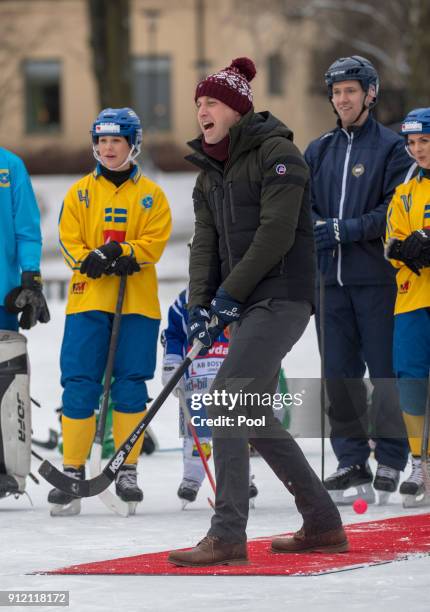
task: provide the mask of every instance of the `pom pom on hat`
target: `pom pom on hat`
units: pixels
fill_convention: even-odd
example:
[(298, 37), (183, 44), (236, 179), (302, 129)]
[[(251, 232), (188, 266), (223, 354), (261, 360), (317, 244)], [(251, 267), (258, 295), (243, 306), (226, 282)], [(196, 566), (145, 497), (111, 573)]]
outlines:
[(246, 57), (241, 57), (235, 59), (231, 62), (230, 69), (235, 68), (245, 77), (248, 82), (249, 82), (255, 77), (256, 73), (256, 68), (254, 62), (250, 59)]
[(245, 57), (241, 57), (233, 60), (230, 65), (217, 73), (210, 75), (198, 84), (195, 93), (195, 101), (202, 96), (208, 96), (219, 100), (241, 114), (245, 114), (253, 107), (253, 100), (252, 91), (249, 83), (254, 77), (256, 73), (255, 63), (250, 59)]

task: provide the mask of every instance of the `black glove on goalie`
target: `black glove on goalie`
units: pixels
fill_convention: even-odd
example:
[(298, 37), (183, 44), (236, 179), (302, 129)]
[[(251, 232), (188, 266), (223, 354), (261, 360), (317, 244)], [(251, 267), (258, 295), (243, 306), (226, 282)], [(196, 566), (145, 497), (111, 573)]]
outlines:
[(137, 262), (135, 257), (131, 256), (121, 256), (113, 262), (106, 272), (109, 274), (113, 274), (119, 276), (131, 275), (142, 270)]
[(122, 252), (122, 248), (118, 242), (112, 241), (91, 251), (82, 263), (80, 268), (80, 272), (87, 275), (89, 278), (96, 279), (100, 278), (104, 274), (106, 274), (108, 269), (117, 258), (121, 256)]
[(21, 278), (21, 285), (11, 290), (5, 297), (5, 304), (6, 310), (14, 314), (22, 313), (18, 323), (22, 329), (29, 329), (36, 325), (37, 322), (46, 323), (50, 320), (50, 315), (46, 301), (42, 291), (42, 282), (40, 272), (33, 272), (27, 271), (22, 273)]

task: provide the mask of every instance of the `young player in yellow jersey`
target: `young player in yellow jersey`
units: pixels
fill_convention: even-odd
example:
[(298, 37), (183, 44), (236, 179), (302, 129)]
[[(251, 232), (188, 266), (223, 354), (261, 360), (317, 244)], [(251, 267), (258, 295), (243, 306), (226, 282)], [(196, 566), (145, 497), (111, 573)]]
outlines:
[(423, 467), (421, 460), (421, 446), (430, 367), (430, 289), (430, 108), (421, 108), (409, 112), (402, 125), (402, 133), (405, 137), (408, 150), (419, 166), (419, 172), (414, 178), (397, 187), (387, 213), (387, 240), (386, 253), (394, 267), (398, 268), (397, 277), (397, 296), (395, 308), (394, 345), (393, 355), (400, 396), (400, 402), (407, 430), (412, 457), (412, 474), (400, 487), (405, 507), (430, 504), (430, 497), (425, 494)]
[[(130, 108), (114, 109), (108, 108), (99, 114), (91, 129), (94, 155), (98, 163), (96, 169), (73, 185), (66, 195), (60, 215), (59, 226), (60, 245), (65, 261), (74, 272), (69, 287), (64, 336), (61, 351), (61, 382), (64, 390), (62, 422), (65, 472), (77, 478), (85, 478), (85, 465), (95, 434), (95, 411), (99, 405), (120, 278), (122, 274), (130, 275), (127, 283), (118, 342), (114, 363), (111, 396), (114, 404), (113, 419), (113, 437), (117, 449), (142, 418), (148, 397), (146, 381), (152, 378), (155, 369), (157, 339), (161, 315), (158, 298), (155, 266), (163, 251), (171, 231), (171, 216), (167, 199), (159, 186), (144, 176), (134, 160), (141, 151), (142, 131), (139, 117)], [(140, 444), (136, 444), (116, 479), (116, 492), (124, 501), (134, 503), (141, 501), (144, 495), (137, 484), (136, 466), (143, 437)], [(79, 514), (81, 501), (53, 488), (48, 497), (53, 515)]]

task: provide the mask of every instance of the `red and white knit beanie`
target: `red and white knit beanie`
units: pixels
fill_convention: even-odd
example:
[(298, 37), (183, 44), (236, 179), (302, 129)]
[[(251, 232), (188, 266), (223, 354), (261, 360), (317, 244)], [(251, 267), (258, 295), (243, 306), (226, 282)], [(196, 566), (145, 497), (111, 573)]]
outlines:
[(219, 100), (241, 114), (245, 114), (253, 107), (253, 97), (251, 88), (249, 82), (254, 78), (256, 71), (254, 62), (250, 58), (243, 57), (232, 60), (231, 65), (214, 74), (210, 75), (198, 84), (195, 93), (195, 101), (202, 96), (208, 96)]

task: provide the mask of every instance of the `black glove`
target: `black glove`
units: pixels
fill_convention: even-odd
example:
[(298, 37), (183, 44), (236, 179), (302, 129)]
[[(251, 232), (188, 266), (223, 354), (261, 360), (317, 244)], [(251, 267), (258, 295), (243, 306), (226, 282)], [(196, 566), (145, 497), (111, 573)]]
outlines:
[(22, 313), (18, 323), (22, 329), (29, 329), (36, 325), (37, 322), (46, 323), (50, 320), (50, 315), (46, 301), (42, 291), (42, 282), (40, 272), (33, 272), (27, 271), (22, 273), (21, 278), (21, 285), (11, 290), (5, 297), (5, 306), (7, 311), (14, 314)]
[(81, 274), (86, 274), (89, 278), (96, 279), (100, 278), (103, 275), (116, 259), (122, 255), (122, 249), (119, 243), (114, 241), (111, 241), (91, 251), (82, 263), (80, 269)]
[(133, 274), (140, 271), (141, 269), (134, 256), (122, 256), (112, 262), (106, 273), (109, 274), (114, 274), (118, 276), (132, 275)]
[(215, 334), (218, 327), (219, 332), (215, 335), (219, 335), (224, 328), (231, 323), (237, 321), (242, 313), (242, 304), (233, 299), (223, 288), (219, 288), (211, 303), (211, 308), (209, 314), (211, 320), (214, 314), (218, 320), (217, 325), (213, 332)]
[(402, 241), (398, 239), (392, 239), (389, 243), (386, 250), (386, 256), (390, 259), (394, 259), (402, 262), (413, 272), (420, 277), (420, 269), (429, 265), (429, 261), (425, 258), (425, 253), (423, 253), (419, 256), (414, 258), (409, 258), (405, 256), (404, 251), (404, 243), (407, 241)]
[[(193, 345), (195, 339), (198, 339), (203, 345), (207, 349), (211, 347), (215, 338), (211, 334), (208, 328), (210, 320), (208, 311), (201, 306), (194, 306), (189, 311), (187, 331), (187, 338), (190, 345)], [(206, 354), (207, 350), (203, 350), (199, 353), (202, 355)]]
[(424, 252), (430, 250), (430, 229), (424, 229), (420, 230), (417, 230), (411, 233), (402, 243), (401, 250), (402, 256), (406, 259), (414, 260), (422, 256)]

